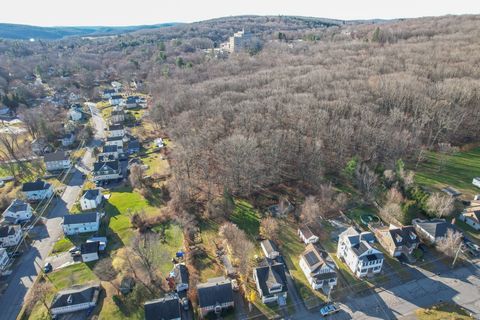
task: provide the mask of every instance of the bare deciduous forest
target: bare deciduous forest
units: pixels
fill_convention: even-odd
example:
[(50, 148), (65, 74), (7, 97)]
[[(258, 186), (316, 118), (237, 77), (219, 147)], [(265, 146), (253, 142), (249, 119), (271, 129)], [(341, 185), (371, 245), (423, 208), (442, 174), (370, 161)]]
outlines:
[[(33, 74), (41, 75), (43, 81), (58, 92), (73, 91), (88, 99), (96, 99), (98, 87), (113, 80), (129, 81), (134, 78), (143, 81), (154, 102), (150, 111), (152, 120), (175, 141), (172, 160), (176, 181), (172, 187), (182, 197), (204, 196), (208, 199), (226, 189), (233, 194), (247, 196), (259, 189), (283, 182), (300, 181), (317, 188), (325, 181), (325, 177), (341, 177), (348, 162), (353, 159), (363, 165), (360, 174), (367, 178), (370, 171), (393, 169), (397, 160), (403, 159), (412, 163), (421, 160), (423, 151), (436, 149), (440, 145), (460, 145), (477, 140), (480, 133), (480, 18), (476, 16), (447, 16), (436, 18), (423, 18), (377, 24), (349, 24), (334, 26), (313, 20), (282, 17), (246, 17), (229, 20), (216, 20), (93, 40), (77, 38), (46, 42), (0, 41), (0, 92), (5, 103), (21, 112), (23, 105), (30, 106), (30, 102), (45, 95), (44, 88), (39, 88), (26, 81)], [(224, 59), (218, 59), (203, 51), (225, 40), (234, 30), (248, 28), (264, 41), (262, 50), (254, 54), (236, 54)]]

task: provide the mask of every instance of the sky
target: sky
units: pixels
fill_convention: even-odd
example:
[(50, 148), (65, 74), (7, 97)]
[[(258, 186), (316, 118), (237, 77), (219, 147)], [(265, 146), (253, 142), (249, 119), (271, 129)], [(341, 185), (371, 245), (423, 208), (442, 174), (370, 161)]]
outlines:
[(480, 14), (480, 0), (327, 0), (213, 0), (63, 0), (2, 0), (0, 7), (0, 23), (9, 23), (26, 24), (42, 26), (114, 26), (141, 25), (171, 22), (192, 22), (221, 17), (240, 15), (293, 15), (332, 18), (346, 20), (380, 18), (386, 19), (444, 15), (449, 14)]

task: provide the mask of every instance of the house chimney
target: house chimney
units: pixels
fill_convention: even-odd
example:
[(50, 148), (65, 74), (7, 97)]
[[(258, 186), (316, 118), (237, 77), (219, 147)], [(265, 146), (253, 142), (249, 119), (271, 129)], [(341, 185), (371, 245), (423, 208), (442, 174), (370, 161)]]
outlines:
[(73, 303), (73, 299), (72, 295), (70, 295), (68, 296), (66, 302), (67, 300), (67, 304), (69, 304), (69, 305)]

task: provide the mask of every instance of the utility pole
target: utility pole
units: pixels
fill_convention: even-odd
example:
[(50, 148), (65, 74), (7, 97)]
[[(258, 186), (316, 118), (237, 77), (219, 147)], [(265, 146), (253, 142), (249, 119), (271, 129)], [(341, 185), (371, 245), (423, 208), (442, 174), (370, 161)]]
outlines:
[(459, 254), (462, 246), (463, 245), (463, 241), (460, 241), (460, 243), (455, 255), (454, 260), (453, 260), (451, 268), (453, 269)]

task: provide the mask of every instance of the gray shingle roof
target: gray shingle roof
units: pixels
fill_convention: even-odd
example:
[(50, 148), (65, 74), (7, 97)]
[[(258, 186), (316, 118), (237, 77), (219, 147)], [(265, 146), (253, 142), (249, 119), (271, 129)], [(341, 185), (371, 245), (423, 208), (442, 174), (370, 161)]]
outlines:
[(185, 265), (181, 264), (176, 264), (173, 270), (176, 285), (177, 284), (188, 284), (189, 282), (188, 271)]
[(414, 219), (412, 222), (414, 226), (417, 226), (424, 230), (427, 233), (436, 239), (446, 236), (448, 229), (457, 230), (455, 226), (451, 224), (444, 219), (438, 219), (426, 220)]
[(282, 285), (282, 292), (287, 292), (287, 284), (284, 265), (280, 263), (276, 263), (271, 265), (261, 267), (257, 267), (254, 271), (263, 296), (271, 295), (269, 289), (272, 285), (278, 284)]
[(94, 200), (99, 196), (100, 192), (100, 190), (98, 189), (88, 189), (90, 190), (86, 190), (83, 196), (83, 198), (84, 198), (88, 200)]
[(95, 212), (91, 212), (93, 213), (89, 213), (69, 214), (64, 216), (64, 220), (63, 224), (65, 225), (74, 224), (87, 223), (96, 222), (97, 220), (97, 213)]
[(202, 308), (208, 306), (213, 306), (217, 304), (221, 304), (231, 302), (233, 301), (233, 295), (232, 286), (230, 280), (229, 280), (222, 277), (218, 278), (209, 279), (207, 283), (199, 284), (197, 287), (199, 306)]
[(15, 235), (21, 227), (17, 225), (16, 226), (12, 226), (11, 225), (7, 226), (0, 226), (0, 238), (9, 237), (7, 236)]
[(100, 288), (99, 286), (86, 286), (88, 287), (73, 288), (66, 290), (61, 291), (56, 294), (52, 303), (51, 307), (52, 309), (62, 307), (81, 304), (90, 302), (96, 304), (98, 300)]
[(45, 162), (56, 161), (61, 161), (69, 159), (68, 154), (64, 151), (60, 151), (56, 152), (50, 153), (44, 155), (44, 160)]
[(275, 252), (275, 251), (278, 252), (278, 251), (275, 244), (270, 240), (265, 240), (261, 242), (261, 245), (268, 254)]
[(178, 297), (167, 297), (161, 299), (149, 301), (144, 304), (145, 320), (169, 320), (176, 319), (181, 317), (180, 305)]
[(82, 243), (80, 247), (81, 254), (84, 255), (82, 254), (98, 253), (100, 243), (97, 241), (93, 241), (95, 242), (90, 242)]
[(38, 180), (34, 182), (28, 182), (23, 184), (22, 189), (23, 192), (36, 191), (46, 190), (50, 188), (51, 185), (48, 183), (39, 179), (40, 180)]

